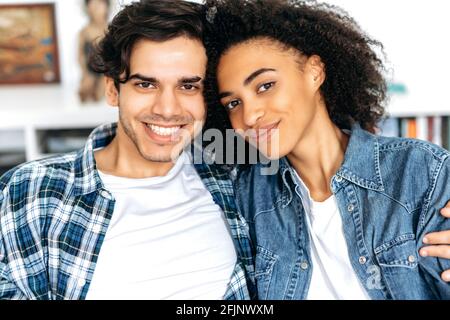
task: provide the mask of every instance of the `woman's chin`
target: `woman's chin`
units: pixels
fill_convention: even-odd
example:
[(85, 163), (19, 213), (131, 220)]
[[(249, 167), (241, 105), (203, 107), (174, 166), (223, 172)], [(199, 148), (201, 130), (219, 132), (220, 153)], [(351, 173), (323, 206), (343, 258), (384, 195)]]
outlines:
[(272, 148), (268, 149), (260, 148), (258, 149), (260, 153), (260, 154), (264, 156), (267, 160), (272, 160), (270, 161), (278, 160), (288, 155), (280, 151), (279, 148)]

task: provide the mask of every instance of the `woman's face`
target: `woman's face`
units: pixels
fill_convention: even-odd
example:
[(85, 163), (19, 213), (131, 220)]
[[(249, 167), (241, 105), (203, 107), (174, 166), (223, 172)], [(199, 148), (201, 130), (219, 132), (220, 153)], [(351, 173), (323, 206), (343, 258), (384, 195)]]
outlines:
[(106, 0), (90, 0), (87, 5), (87, 9), (88, 13), (92, 20), (93, 20), (97, 23), (106, 23), (106, 22), (108, 15), (109, 8), (108, 3)]
[(244, 134), (239, 130), (247, 131), (244, 138), (259, 149), (264, 154), (273, 160), (288, 155), (297, 145), (313, 120), (316, 114), (317, 106), (320, 96), (319, 89), (324, 77), (323, 65), (317, 55), (309, 58), (301, 57), (297, 51), (284, 49), (276, 42), (266, 39), (257, 39), (235, 45), (226, 52), (220, 59), (217, 74), (221, 103), (228, 111), (233, 128)]

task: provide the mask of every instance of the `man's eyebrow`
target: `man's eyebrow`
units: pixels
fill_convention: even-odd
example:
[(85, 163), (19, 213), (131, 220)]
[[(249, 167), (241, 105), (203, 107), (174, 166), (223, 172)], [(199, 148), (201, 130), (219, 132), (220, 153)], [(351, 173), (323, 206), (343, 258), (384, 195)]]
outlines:
[(156, 78), (152, 77), (145, 76), (137, 73), (132, 75), (127, 79), (130, 80), (135, 79), (149, 82), (153, 83), (157, 83), (159, 82)]
[[(270, 68), (262, 68), (260, 69), (259, 69), (250, 74), (243, 82), (244, 86), (248, 86), (255, 78), (262, 74), (266, 72), (272, 72), (277, 70)], [(219, 93), (219, 99), (222, 99), (231, 95), (232, 95), (232, 92), (221, 92), (223, 93)]]
[(251, 74), (245, 79), (243, 83), (245, 87), (246, 86), (249, 85), (255, 78), (262, 74), (266, 72), (270, 72), (275, 71), (277, 70), (270, 68), (262, 68), (257, 70)]
[[(155, 77), (145, 76), (138, 73), (130, 76), (128, 80), (136, 79), (138, 80), (145, 81), (153, 83), (159, 83), (159, 82)], [(201, 77), (197, 76), (192, 76), (194, 77), (184, 77), (179, 80), (178, 79), (178, 84), (197, 83), (202, 81), (203, 80)]]
[(197, 76), (192, 76), (194, 77), (187, 77), (181, 78), (178, 82), (180, 83), (178, 84), (195, 83), (202, 82), (203, 79), (201, 77)]

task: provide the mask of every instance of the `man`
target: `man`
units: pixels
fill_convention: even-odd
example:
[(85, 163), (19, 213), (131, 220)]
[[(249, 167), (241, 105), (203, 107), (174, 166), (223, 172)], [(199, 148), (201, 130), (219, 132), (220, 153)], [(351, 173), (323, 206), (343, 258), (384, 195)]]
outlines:
[[(106, 98), (110, 106), (119, 106), (120, 121), (116, 124), (99, 127), (91, 135), (83, 151), (26, 164), (7, 173), (1, 180), (0, 298), (57, 299), (249, 299), (242, 260), (251, 266), (251, 259), (236, 258), (246, 256), (247, 239), (233, 201), (231, 184), (215, 166), (192, 165), (183, 149), (201, 130), (206, 114), (202, 92), (207, 60), (202, 41), (202, 7), (197, 4), (172, 0), (168, 1), (143, 1), (124, 8), (113, 20), (92, 64), (96, 70), (106, 75)], [(173, 163), (173, 156), (181, 154)]]
[(108, 104), (119, 107), (119, 124), (98, 127), (90, 136), (84, 149), (78, 152), (25, 164), (8, 172), (0, 180), (0, 299), (246, 299), (254, 295), (253, 264), (246, 227), (236, 209), (231, 182), (218, 166), (192, 163), (183, 148), (200, 130), (205, 118), (205, 109), (202, 92), (207, 58), (202, 43), (202, 7), (178, 0), (136, 2), (122, 10), (113, 20), (93, 62), (97, 71), (106, 74), (106, 93)]

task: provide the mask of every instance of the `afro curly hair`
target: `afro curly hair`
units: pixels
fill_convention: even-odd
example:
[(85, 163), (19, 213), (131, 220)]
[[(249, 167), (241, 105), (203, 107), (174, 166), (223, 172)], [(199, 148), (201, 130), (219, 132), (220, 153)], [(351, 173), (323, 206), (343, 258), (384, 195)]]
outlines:
[(325, 65), (326, 79), (320, 89), (331, 119), (340, 129), (350, 129), (354, 123), (359, 123), (362, 128), (372, 132), (376, 132), (377, 124), (385, 115), (384, 105), (387, 95), (387, 88), (385, 74), (383, 44), (369, 37), (347, 13), (338, 7), (313, 1), (283, 0), (206, 0), (209, 13), (206, 18), (204, 40), (209, 59), (207, 76), (205, 83), (205, 98), (209, 111), (205, 129), (212, 128), (223, 130), (231, 127), (225, 108), (219, 108), (218, 90), (216, 77), (217, 67), (220, 59), (232, 46), (257, 38), (265, 38), (276, 41), (289, 49), (296, 49), (302, 56), (309, 57), (317, 54)]

